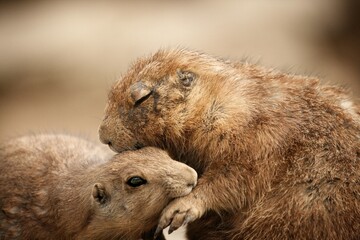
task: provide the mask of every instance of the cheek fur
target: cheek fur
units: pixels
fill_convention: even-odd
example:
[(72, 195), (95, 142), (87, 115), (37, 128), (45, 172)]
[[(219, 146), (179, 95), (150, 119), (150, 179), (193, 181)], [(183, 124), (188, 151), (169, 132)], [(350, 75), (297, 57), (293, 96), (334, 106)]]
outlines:
[(148, 120), (148, 116), (150, 115), (150, 110), (146, 107), (138, 106), (136, 107), (135, 107), (128, 112), (127, 121), (128, 123), (129, 121), (130, 125), (134, 124), (136, 128), (141, 127), (142, 127), (147, 124)]

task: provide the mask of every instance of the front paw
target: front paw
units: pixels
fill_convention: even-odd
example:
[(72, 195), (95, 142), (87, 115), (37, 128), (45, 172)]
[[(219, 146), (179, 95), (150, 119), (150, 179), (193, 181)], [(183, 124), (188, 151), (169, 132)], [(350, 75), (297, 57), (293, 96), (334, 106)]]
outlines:
[(169, 234), (171, 233), (180, 227), (199, 218), (204, 214), (205, 210), (201, 203), (195, 200), (191, 195), (173, 200), (163, 211), (155, 234), (155, 235), (159, 233), (164, 229), (170, 225)]

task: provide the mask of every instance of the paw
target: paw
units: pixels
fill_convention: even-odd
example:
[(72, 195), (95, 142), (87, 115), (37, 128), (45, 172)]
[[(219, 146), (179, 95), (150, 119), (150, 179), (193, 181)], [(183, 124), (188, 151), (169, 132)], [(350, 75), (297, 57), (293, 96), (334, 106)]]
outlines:
[(187, 196), (182, 198), (176, 199), (172, 202), (163, 210), (155, 235), (159, 233), (164, 229), (169, 226), (170, 226), (169, 230), (169, 234), (176, 230), (180, 227), (201, 217), (204, 213), (204, 209), (201, 204), (197, 202), (192, 198)]

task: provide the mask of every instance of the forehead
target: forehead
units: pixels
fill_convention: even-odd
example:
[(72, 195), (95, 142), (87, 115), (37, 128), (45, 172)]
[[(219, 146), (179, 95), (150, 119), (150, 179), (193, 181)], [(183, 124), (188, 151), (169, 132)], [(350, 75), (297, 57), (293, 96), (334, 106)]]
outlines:
[(112, 166), (106, 173), (107, 178), (111, 178), (113, 181), (120, 182), (118, 181), (124, 182), (128, 181), (132, 177), (141, 177), (147, 180), (161, 179), (168, 174), (167, 168), (161, 164), (156, 162), (144, 161), (145, 157), (144, 159), (126, 159), (126, 163), (121, 167)]
[(199, 64), (201, 59), (208, 61), (203, 55), (196, 52), (189, 51), (182, 49), (175, 49), (173, 50), (160, 50), (156, 53), (148, 57), (140, 58), (135, 61), (130, 67), (120, 80), (115, 83), (111, 90), (109, 94), (109, 99), (119, 101), (128, 90), (132, 84), (140, 80), (147, 81), (154, 81), (159, 80), (167, 75), (175, 73), (177, 69), (182, 68), (189, 68), (189, 70), (195, 61)]
[(129, 176), (135, 176), (133, 175), (141, 176), (145, 176), (153, 168), (151, 163), (146, 156), (142, 157), (134, 158), (130, 156), (121, 156), (125, 154), (120, 154), (118, 155), (113, 157), (112, 162), (109, 166), (106, 171), (109, 176), (113, 176), (116, 179), (121, 178), (125, 181)]
[(153, 147), (146, 147), (141, 149), (132, 151), (126, 151), (118, 154), (113, 157), (113, 160), (118, 162), (119, 165), (136, 165), (136, 164), (140, 166), (153, 165), (157, 162), (167, 161), (171, 160), (170, 156), (163, 150)]

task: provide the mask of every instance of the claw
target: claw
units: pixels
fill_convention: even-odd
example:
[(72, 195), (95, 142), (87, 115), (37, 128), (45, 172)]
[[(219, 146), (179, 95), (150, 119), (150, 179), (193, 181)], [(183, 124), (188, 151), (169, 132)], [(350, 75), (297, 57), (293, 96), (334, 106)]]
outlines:
[(184, 223), (183, 221), (183, 225), (187, 225), (188, 223), (193, 221), (192, 216), (191, 218), (188, 214), (185, 218)]
[(171, 233), (176, 230), (176, 228), (172, 226), (170, 226), (168, 232), (168, 234), (172, 234)]
[(154, 239), (155, 239), (159, 236), (163, 229), (164, 228), (162, 228), (159, 226), (158, 225), (154, 234)]

